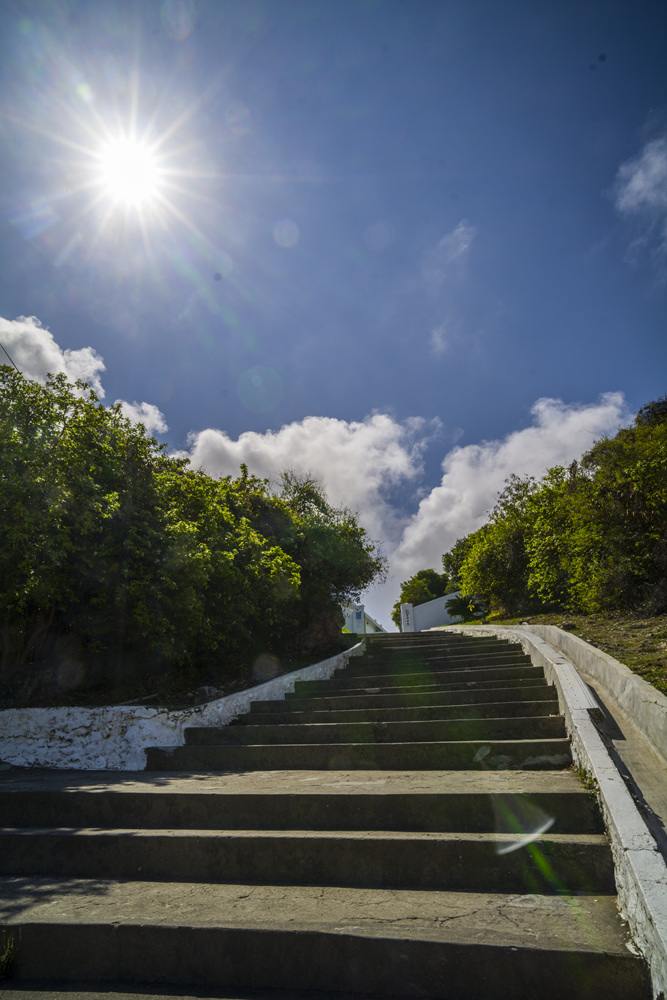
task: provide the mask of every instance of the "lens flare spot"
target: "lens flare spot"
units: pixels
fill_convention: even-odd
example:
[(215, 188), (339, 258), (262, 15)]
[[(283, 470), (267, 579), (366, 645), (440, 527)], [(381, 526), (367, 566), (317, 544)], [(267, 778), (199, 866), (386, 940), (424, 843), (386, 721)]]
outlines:
[(526, 795), (491, 796), (495, 819), (496, 832), (500, 835), (496, 850), (497, 855), (508, 854), (531, 844), (551, 828), (556, 818), (547, 814)]
[(269, 653), (263, 653), (254, 661), (252, 671), (254, 680), (260, 683), (270, 680), (279, 675), (281, 672), (280, 662), (277, 657)]
[(195, 23), (194, 5), (186, 0), (165, 0), (161, 9), (161, 20), (165, 31), (173, 40), (181, 42), (186, 40), (191, 33)]
[(244, 135), (248, 133), (252, 126), (251, 114), (247, 106), (241, 102), (232, 102), (225, 111), (225, 119), (230, 130), (237, 135)]
[(231, 257), (227, 253), (223, 251), (218, 259), (217, 265), (217, 269), (214, 273), (214, 277), (217, 282), (224, 278), (228, 278), (231, 274), (233, 269), (233, 262)]
[(290, 219), (285, 218), (276, 222), (273, 229), (273, 234), (275, 242), (280, 246), (286, 248), (292, 248), (296, 246), (299, 240), (299, 230), (296, 224)]
[(90, 85), (85, 82), (77, 84), (76, 92), (80, 99), (87, 104), (92, 104), (94, 100), (94, 94)]
[(56, 680), (61, 689), (68, 691), (77, 688), (82, 682), (84, 678), (84, 667), (76, 660), (68, 658), (61, 661), (58, 666), (56, 672)]
[(237, 391), (240, 399), (245, 407), (255, 412), (262, 413), (270, 411), (282, 400), (284, 392), (283, 380), (275, 370), (267, 366), (254, 366), (241, 375), (237, 384)]

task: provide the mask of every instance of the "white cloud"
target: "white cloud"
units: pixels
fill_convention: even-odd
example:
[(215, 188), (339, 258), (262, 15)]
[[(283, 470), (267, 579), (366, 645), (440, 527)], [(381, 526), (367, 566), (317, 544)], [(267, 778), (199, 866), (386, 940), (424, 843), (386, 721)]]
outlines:
[(115, 402), (120, 403), (122, 415), (135, 424), (142, 423), (149, 435), (157, 433), (164, 433), (169, 429), (164, 416), (157, 406), (146, 402), (138, 403), (131, 403), (121, 400)]
[(647, 143), (639, 156), (626, 162), (620, 167), (617, 178), (616, 205), (619, 210), (632, 213), (645, 209), (667, 211), (667, 136)]
[(441, 356), (448, 352), (459, 333), (460, 325), (454, 316), (449, 316), (443, 320), (440, 324), (431, 330), (430, 341), (433, 352), (437, 355)]
[(541, 476), (551, 466), (568, 464), (588, 449), (595, 440), (615, 431), (619, 425), (629, 421), (630, 416), (621, 393), (607, 393), (597, 403), (584, 406), (567, 406), (559, 400), (542, 398), (532, 406), (533, 425), (512, 433), (505, 438), (451, 449), (442, 462), (443, 479), (419, 505), (419, 509), (406, 528), (401, 541), (392, 556), (392, 566), (401, 579), (407, 578), (421, 568), (441, 566), (441, 554), (450, 549), (457, 539), (480, 527), (485, 521), (506, 478), (512, 474)]
[(48, 374), (65, 373), (70, 380), (81, 379), (87, 382), (99, 397), (104, 397), (104, 390), (101, 383), (100, 376), (105, 369), (103, 358), (90, 346), (77, 350), (62, 350), (49, 330), (35, 317), (20, 317), (12, 321), (0, 317), (0, 340), (19, 370), (29, 378), (44, 383)]
[(322, 417), (309, 417), (269, 433), (244, 432), (236, 441), (220, 430), (209, 429), (192, 436), (188, 453), (191, 463), (215, 476), (237, 475), (241, 463), (247, 464), (251, 473), (272, 480), (288, 467), (301, 474), (314, 474), (324, 485), (332, 503), (354, 509), (371, 536), (382, 540), (389, 563), (389, 580), (367, 592), (364, 599), (368, 612), (387, 627), (392, 627), (389, 615), (402, 581), (424, 567), (441, 567), (441, 556), (458, 540), (483, 524), (510, 474), (542, 476), (550, 466), (570, 464), (600, 438), (632, 419), (621, 393), (608, 393), (590, 405), (567, 405), (556, 399), (538, 399), (531, 409), (532, 424), (501, 439), (451, 449), (442, 462), (442, 481), (428, 493), (412, 516), (401, 515), (392, 505), (389, 492), (393, 486), (410, 483), (416, 495), (420, 487), (421, 457), (434, 429), (419, 417), (401, 424), (386, 414), (375, 414), (358, 423)]
[(359, 422), (352, 422), (326, 417), (310, 417), (284, 426), (276, 432), (244, 432), (236, 441), (220, 430), (208, 429), (191, 436), (189, 456), (192, 465), (216, 476), (237, 475), (242, 462), (254, 474), (274, 481), (283, 469), (291, 469), (300, 475), (312, 474), (324, 484), (330, 501), (337, 506), (345, 506), (359, 513), (360, 521), (373, 538), (396, 540), (403, 524), (385, 496), (387, 490), (416, 478), (421, 473), (421, 454), (436, 426), (417, 417), (400, 423), (388, 415), (376, 413)]
[(636, 220), (641, 228), (640, 235), (631, 242), (628, 258), (634, 262), (642, 252), (649, 251), (659, 262), (667, 252), (667, 135), (648, 142), (638, 156), (623, 163), (618, 172), (614, 191), (616, 208), (621, 213)]
[(462, 219), (454, 229), (448, 233), (432, 248), (425, 254), (422, 269), (423, 278), (426, 289), (432, 294), (437, 295), (448, 279), (461, 276), (461, 268), (469, 253), (473, 242), (477, 234), (477, 229), (469, 223), (467, 219)]

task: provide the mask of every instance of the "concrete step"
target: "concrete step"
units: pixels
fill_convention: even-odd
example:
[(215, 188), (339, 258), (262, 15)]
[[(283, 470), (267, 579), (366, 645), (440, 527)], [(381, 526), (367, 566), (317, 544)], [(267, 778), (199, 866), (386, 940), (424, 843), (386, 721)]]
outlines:
[(461, 891), (611, 894), (615, 891), (613, 864), (605, 834), (497, 833), (427, 833), (338, 831), (170, 830), (60, 828), (55, 830), (21, 828), (0, 830), (0, 875), (157, 880), (217, 883), (249, 882), (267, 885), (305, 885), (424, 889)]
[(288, 712), (285, 701), (264, 703), (272, 707), (270, 711), (248, 713), (231, 723), (232, 728), (239, 725), (250, 725), (261, 719), (261, 725), (301, 723), (334, 722), (365, 722), (384, 721), (389, 722), (461, 719), (511, 718), (521, 716), (528, 717), (553, 715), (558, 713), (557, 701), (550, 698), (544, 700), (478, 703), (471, 705), (457, 705), (376, 709), (357, 709), (314, 711), (299, 711), (297, 702), (288, 703), (292, 706)]
[(147, 749), (147, 765), (149, 770), (185, 771), (190, 772), (213, 771), (302, 769), (325, 770), (366, 769), (452, 770), (488, 767), (499, 770), (512, 769), (548, 769), (565, 767), (572, 763), (568, 739), (554, 739), (480, 741), (340, 744), (298, 744), (231, 746), (185, 746)]
[(0, 814), (6, 827), (37, 827), (165, 829), (345, 830), (485, 833), (515, 831), (528, 834), (551, 820), (550, 833), (599, 833), (604, 829), (591, 795), (581, 786), (571, 770), (552, 772), (528, 771), (400, 771), (344, 772), (280, 771), (234, 774), (188, 775), (144, 772), (114, 775), (107, 772), (43, 772), (33, 770), (0, 780)]
[(537, 717), (435, 720), (387, 722), (356, 722), (348, 723), (335, 721), (314, 723), (297, 722), (293, 724), (228, 726), (222, 727), (189, 727), (184, 730), (185, 746), (232, 746), (270, 744), (350, 744), (371, 743), (376, 744), (467, 740), (500, 740), (530, 738), (548, 738), (565, 737), (566, 733), (563, 716), (535, 716)]
[[(352, 695), (344, 691), (337, 695), (327, 694), (305, 697), (288, 694), (280, 704), (285, 705), (289, 711), (297, 705), (314, 711), (331, 708), (372, 708), (431, 705), (470, 704), (481, 701), (488, 702), (490, 697), (501, 700), (504, 692), (511, 691), (511, 702), (520, 697), (523, 690), (527, 699), (533, 698), (538, 691), (541, 698), (550, 690), (543, 678), (520, 678), (512, 682), (512, 688), (505, 688), (506, 681), (470, 681), (466, 684), (438, 685), (420, 688), (404, 688), (391, 692), (381, 687), (367, 687)], [(258, 711), (261, 703), (253, 702)]]
[(390, 656), (405, 655), (414, 652), (435, 652), (445, 655), (459, 651), (474, 652), (478, 650), (485, 651), (489, 649), (523, 651), (521, 644), (504, 640), (497, 637), (470, 637), (453, 634), (447, 638), (426, 636), (402, 637), (398, 640), (378, 640), (366, 635), (365, 651), (367, 655), (386, 655)]
[(575, 896), (296, 886), (281, 886), (23, 877), (0, 879), (0, 919), (7, 928), (21, 928), (15, 976), (19, 979), (78, 979), (98, 982), (161, 983), (255, 989), (314, 989), (458, 1000), (524, 1000), (581, 1000), (603, 996), (607, 1000), (649, 997), (646, 967), (630, 953), (613, 895)]
[(426, 656), (414, 655), (398, 657), (385, 657), (377, 655), (367, 655), (355, 658), (343, 669), (346, 676), (354, 676), (368, 672), (400, 672), (412, 669), (430, 669), (437, 666), (443, 669), (454, 669), (458, 667), (480, 667), (499, 664), (514, 663), (531, 663), (530, 658), (520, 651), (490, 650), (484, 653), (460, 653), (444, 656), (437, 654)]
[(388, 692), (406, 690), (426, 690), (433, 687), (452, 689), (474, 683), (478, 685), (488, 682), (498, 682), (510, 685), (520, 679), (544, 680), (542, 668), (528, 665), (511, 665), (494, 667), (445, 671), (435, 670), (430, 672), (401, 675), (370, 675), (359, 678), (334, 677), (328, 680), (296, 681), (294, 692), (287, 697), (309, 697), (325, 694), (344, 692), (350, 696), (366, 691), (370, 687), (379, 687)]
[[(368, 994), (314, 990), (274, 990), (269, 988), (253, 990), (235, 988), (197, 987), (190, 984), (183, 986), (175, 986), (167, 984), (131, 984), (114, 982), (96, 983), (88, 981), (56, 980), (36, 980), (28, 979), (1, 986), (2, 1000), (177, 1000), (250, 1000), (368, 1000)], [(383, 1000), (401, 1000), (401, 998), (383, 995)]]
[[(487, 646), (487, 660), (465, 668), (449, 640), (398, 646), (395, 661), (356, 661), (354, 674), (307, 686), (283, 702), (257, 706), (235, 726), (187, 731), (187, 739), (211, 744), (149, 749), (147, 771), (137, 775), (0, 775), (0, 872), (0, 924), (20, 927), (16, 982), (88, 980), (108, 1000), (105, 984), (128, 983), (128, 998), (138, 983), (171, 984), (175, 996), (209, 988), (221, 997), (256, 1000), (314, 1000), (303, 991), (335, 993), (333, 1000), (364, 996), (459, 1000), (593, 999), (649, 1000), (647, 969), (631, 952), (616, 907), (610, 850), (591, 797), (575, 780), (553, 689), (546, 687), (542, 672), (509, 656), (518, 666), (488, 665), (499, 652)], [(445, 645), (458, 659), (442, 659)]]
[(507, 664), (449, 669), (434, 668), (426, 671), (395, 672), (375, 674), (371, 673), (360, 675), (337, 674), (327, 680), (295, 681), (295, 696), (313, 694), (321, 692), (334, 692), (345, 689), (350, 694), (371, 686), (381, 686), (388, 689), (393, 688), (422, 687), (436, 684), (444, 686), (458, 684), (466, 684), (469, 680), (477, 683), (494, 680), (511, 682), (515, 678), (543, 678), (542, 668), (526, 664), (512, 662)]
[(365, 688), (363, 692), (374, 691), (374, 694), (340, 695), (330, 695), (317, 698), (286, 698), (281, 701), (252, 701), (249, 715), (260, 715), (276, 711), (328, 711), (334, 709), (354, 709), (359, 710), (393, 708), (447, 707), (451, 705), (473, 705), (493, 701), (497, 703), (517, 701), (531, 701), (538, 696), (542, 700), (549, 699), (558, 705), (558, 696), (555, 688), (548, 685), (543, 678), (514, 681), (511, 687), (505, 687), (505, 681), (487, 681), (482, 684), (471, 683), (462, 685), (456, 685), (445, 691), (441, 688), (428, 691), (406, 691), (400, 694), (382, 694), (382, 688)]
[(462, 649), (448, 651), (430, 650), (393, 653), (369, 652), (351, 659), (350, 669), (364, 669), (367, 664), (374, 664), (381, 668), (400, 668), (406, 665), (419, 664), (429, 666), (439, 663), (446, 667), (468, 662), (482, 665), (487, 661), (499, 660), (504, 661), (513, 660), (524, 663), (529, 657), (519, 648), (502, 647), (479, 649)]

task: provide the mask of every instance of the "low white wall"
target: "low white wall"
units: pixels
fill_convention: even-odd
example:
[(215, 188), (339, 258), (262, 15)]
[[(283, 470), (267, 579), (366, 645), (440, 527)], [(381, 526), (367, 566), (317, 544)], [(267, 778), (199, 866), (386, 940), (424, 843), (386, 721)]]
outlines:
[(618, 705), (646, 736), (660, 755), (667, 759), (667, 697), (642, 678), (634, 673), (624, 664), (569, 632), (555, 626), (530, 624), (521, 627), (539, 636), (567, 656), (584, 676), (596, 682), (609, 693)]
[[(401, 605), (402, 613), (402, 630), (418, 632), (460, 621), (460, 616), (450, 616), (446, 609), (446, 602), (460, 595), (460, 590), (437, 598), (420, 605), (405, 604)], [(402, 612), (405, 607), (406, 611)]]
[(642, 730), (646, 720), (657, 728), (655, 747), (662, 754), (667, 746), (667, 699), (623, 664), (577, 637), (554, 626), (534, 625), (510, 626), (473, 626), (463, 625), (449, 630), (470, 635), (494, 635), (520, 643), (533, 662), (543, 667), (548, 681), (556, 686), (571, 742), (573, 758), (595, 780), (613, 854), (620, 913), (628, 922), (634, 939), (649, 964), (654, 1000), (667, 996), (667, 864), (639, 812), (622, 776), (603, 743), (590, 714), (597, 703), (578, 674), (595, 679), (601, 689), (609, 693)]
[(603, 691), (607, 692), (625, 714), (647, 738), (656, 751), (667, 761), (667, 697), (642, 678), (635, 674), (624, 664), (569, 632), (554, 626), (535, 624), (527, 624), (518, 626), (498, 625), (454, 626), (454, 631), (467, 631), (471, 634), (485, 632), (523, 643), (526, 635), (535, 635), (545, 641), (571, 661), (584, 678), (597, 683)]
[(146, 765), (145, 749), (152, 746), (178, 746), (184, 743), (183, 730), (188, 727), (226, 725), (238, 716), (247, 712), (253, 701), (283, 699), (299, 680), (327, 679), (346, 665), (350, 657), (362, 654), (364, 646), (363, 640), (351, 649), (313, 665), (281, 676), (257, 686), (190, 709), (171, 711), (143, 706), (114, 706), (94, 708), (40, 708), (8, 709), (0, 712), (0, 760), (11, 765), (98, 770), (144, 770)]

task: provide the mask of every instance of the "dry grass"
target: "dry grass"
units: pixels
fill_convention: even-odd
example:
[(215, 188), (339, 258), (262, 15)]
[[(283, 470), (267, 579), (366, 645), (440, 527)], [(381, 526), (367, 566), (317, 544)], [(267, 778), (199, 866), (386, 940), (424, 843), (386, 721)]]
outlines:
[(667, 614), (651, 617), (641, 617), (629, 612), (613, 614), (593, 614), (589, 615), (557, 613), (541, 614), (510, 618), (491, 615), (485, 621), (489, 624), (518, 624), (522, 622), (554, 625), (571, 632), (620, 661), (667, 696)]

